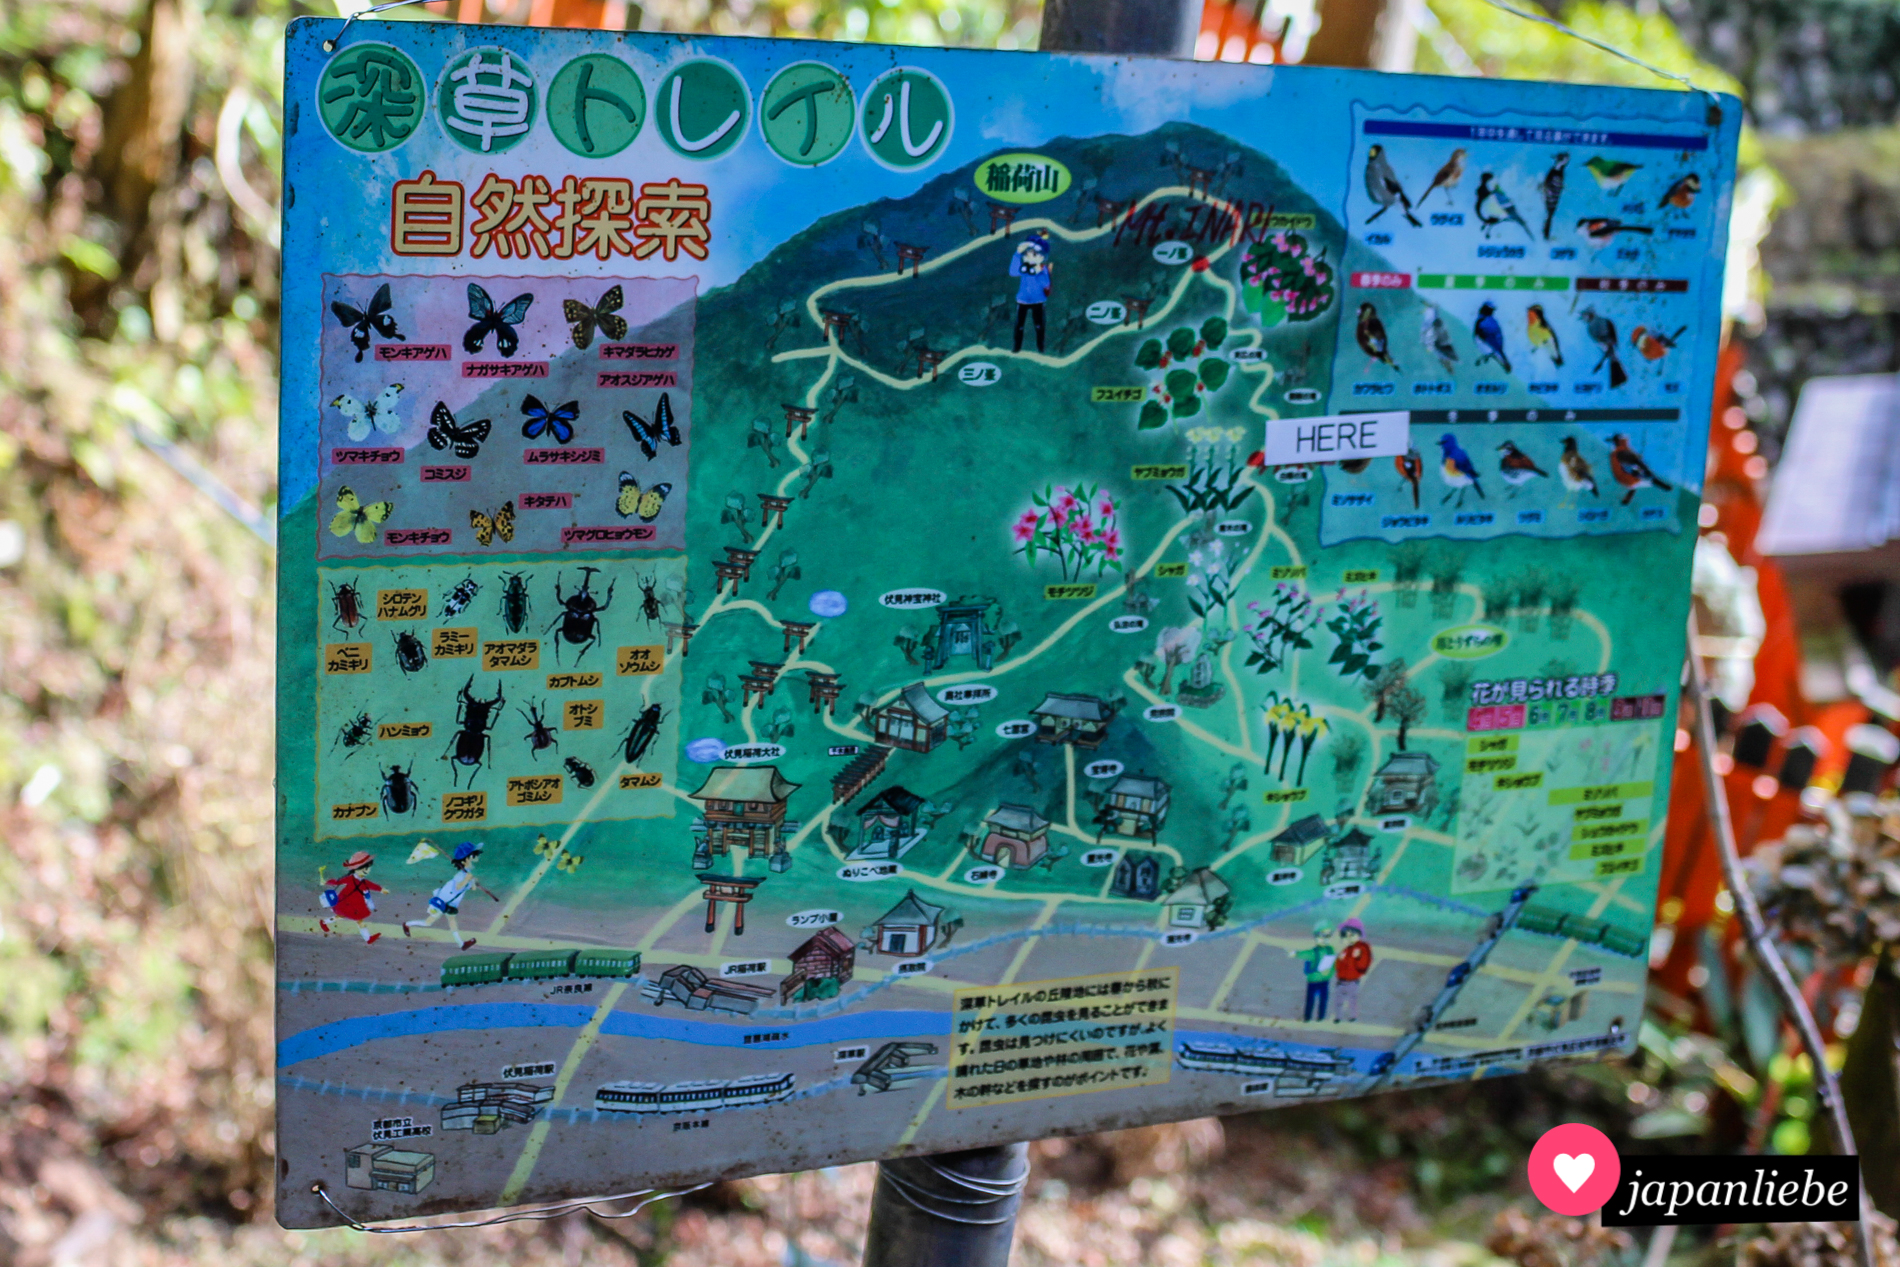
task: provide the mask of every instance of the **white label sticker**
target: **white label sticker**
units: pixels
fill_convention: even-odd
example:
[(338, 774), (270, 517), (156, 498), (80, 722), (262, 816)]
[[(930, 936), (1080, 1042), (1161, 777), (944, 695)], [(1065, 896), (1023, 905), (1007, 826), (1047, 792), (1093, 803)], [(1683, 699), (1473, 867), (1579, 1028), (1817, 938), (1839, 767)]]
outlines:
[(1004, 869), (997, 866), (983, 866), (968, 869), (963, 876), (966, 883), (981, 885), (986, 885), (995, 883), (1001, 879), (1004, 873)]
[(1084, 768), (1084, 772), (1089, 778), (1096, 779), (1112, 778), (1121, 774), (1125, 767), (1121, 762), (1109, 758), (1088, 763)]
[(1180, 717), (1180, 706), (1169, 704), (1159, 704), (1150, 706), (1144, 710), (1144, 718), (1151, 722), (1174, 722)]
[(892, 970), (894, 975), (903, 976), (923, 975), (929, 973), (933, 966), (932, 960), (924, 959), (917, 959), (898, 963)]
[(986, 685), (951, 686), (939, 692), (937, 698), (944, 705), (954, 707), (969, 706), (988, 702), (996, 698), (998, 692), (995, 687)]
[(1303, 869), (1298, 867), (1287, 867), (1273, 870), (1268, 873), (1267, 880), (1270, 885), (1281, 886), (1297, 883), (1303, 876)]
[(1250, 534), (1253, 530), (1253, 526), (1249, 520), (1228, 520), (1217, 523), (1215, 531), (1218, 535), (1231, 537)]
[(1164, 946), (1179, 947), (1191, 944), (1196, 940), (1198, 935), (1195, 931), (1177, 930), (1165, 932), (1161, 935), (1161, 940)]
[(785, 755), (785, 748), (778, 744), (748, 744), (729, 747), (725, 749), (722, 759), (737, 764), (778, 759)]
[(996, 384), (1000, 379), (1000, 369), (995, 364), (986, 362), (970, 362), (961, 367), (958, 373), (959, 380), (966, 385), (985, 387)]
[(1410, 446), (1409, 410), (1372, 413), (1340, 415), (1269, 421), (1265, 423), (1264, 460), (1268, 465), (1335, 461), (1406, 454)]
[(1187, 263), (1193, 256), (1194, 252), (1190, 244), (1180, 241), (1165, 241), (1153, 248), (1152, 256), (1156, 261), (1164, 264), (1175, 265)]
[(1124, 615), (1113, 618), (1109, 624), (1109, 628), (1112, 632), (1125, 634), (1130, 633), (1140, 632), (1146, 629), (1149, 623), (1147, 617), (1139, 615)]
[(1355, 898), (1363, 894), (1366, 889), (1365, 884), (1359, 881), (1349, 881), (1328, 886), (1324, 891), (1324, 897), (1329, 900), (1342, 900)]
[(890, 862), (868, 863), (846, 865), (837, 870), (838, 879), (854, 882), (869, 882), (893, 878), (904, 873), (901, 864)]
[(996, 733), (1002, 738), (1025, 738), (1034, 734), (1036, 729), (1035, 723), (1027, 720), (1012, 720), (999, 724), (996, 728)]
[(880, 605), (895, 609), (910, 609), (936, 606), (947, 601), (944, 592), (926, 588), (913, 588), (889, 591), (881, 595), (879, 599)]
[(1087, 320), (1098, 325), (1118, 325), (1126, 319), (1126, 308), (1122, 303), (1109, 300), (1095, 302), (1089, 305), (1085, 313)]
[(1239, 364), (1249, 364), (1258, 363), (1266, 360), (1267, 355), (1264, 349), (1251, 347), (1232, 349), (1229, 354), (1232, 360)]
[(842, 913), (835, 910), (816, 909), (800, 912), (787, 917), (786, 922), (790, 928), (819, 928), (831, 926), (839, 922)]
[(732, 978), (765, 975), (771, 970), (769, 960), (757, 959), (759, 960), (735, 961), (722, 963), (720, 972), (721, 978)]
[(1119, 851), (1112, 849), (1096, 849), (1087, 851), (1083, 856), (1082, 861), (1084, 866), (1094, 868), (1106, 867), (1113, 864), (1119, 856)]
[(865, 1060), (870, 1052), (868, 1046), (861, 1045), (840, 1048), (836, 1050), (834, 1057), (834, 1063), (842, 1063)]

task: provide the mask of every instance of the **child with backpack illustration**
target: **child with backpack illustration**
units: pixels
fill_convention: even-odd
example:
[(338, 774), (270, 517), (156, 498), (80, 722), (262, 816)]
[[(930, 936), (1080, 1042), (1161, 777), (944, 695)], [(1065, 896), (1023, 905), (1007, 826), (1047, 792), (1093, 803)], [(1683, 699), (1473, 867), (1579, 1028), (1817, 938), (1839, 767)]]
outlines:
[(374, 944), (382, 934), (371, 932), (368, 922), (375, 908), (374, 900), (371, 894), (385, 891), (381, 886), (368, 879), (368, 874), (375, 860), (368, 852), (358, 850), (346, 860), (342, 877), (323, 880), (322, 902), (331, 914), (319, 920), (320, 930), (327, 936), (333, 932), (334, 923), (339, 919), (354, 922), (366, 944)]
[(1009, 263), (1009, 275), (1019, 279), (1017, 294), (1017, 310), (1014, 329), (1013, 351), (1020, 353), (1023, 347), (1025, 318), (1032, 319), (1035, 327), (1037, 349), (1039, 353), (1045, 350), (1046, 302), (1053, 285), (1053, 264), (1049, 261), (1050, 241), (1047, 235), (1039, 231), (1032, 234), (1018, 246)]
[(475, 888), (499, 903), (499, 897), (475, 880), (474, 866), (482, 851), (482, 846), (474, 842), (464, 842), (456, 847), (452, 857), (453, 874), (430, 897), (428, 914), (422, 921), (405, 921), (402, 926), (405, 936), (412, 936), (412, 927), (431, 927), (439, 917), (447, 915), (449, 932), (464, 951), (478, 944), (474, 937), (464, 939), (457, 921), (461, 901), (470, 888)]
[(1373, 956), (1371, 948), (1365, 937), (1365, 927), (1357, 917), (1345, 920), (1338, 929), (1344, 944), (1336, 956), (1335, 973), (1337, 981), (1334, 1005), (1334, 1021), (1358, 1021), (1358, 996), (1361, 983), (1372, 966)]

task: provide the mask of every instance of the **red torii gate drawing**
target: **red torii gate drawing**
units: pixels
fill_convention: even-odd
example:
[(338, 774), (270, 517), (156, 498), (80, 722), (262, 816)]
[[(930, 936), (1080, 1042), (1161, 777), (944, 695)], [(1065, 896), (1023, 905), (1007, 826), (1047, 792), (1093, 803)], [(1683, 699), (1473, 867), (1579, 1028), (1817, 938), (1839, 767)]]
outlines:
[(1131, 317), (1138, 329), (1143, 327), (1146, 315), (1152, 303), (1152, 299), (1123, 296), (1123, 303), (1127, 311), (1127, 315), (1124, 319), (1124, 325)]
[(837, 674), (808, 670), (809, 698), (815, 714), (825, 710), (835, 717), (835, 705), (842, 688), (842, 684)]
[(1011, 230), (1014, 220), (1021, 211), (1020, 207), (1003, 205), (991, 202), (989, 206), (991, 233), (1006, 232)]
[(733, 936), (742, 936), (744, 932), (744, 908), (754, 895), (755, 888), (763, 882), (763, 878), (701, 876), (697, 877), (706, 888), (704, 895), (708, 903), (705, 929), (707, 933), (715, 932), (718, 904), (722, 902), (732, 903), (735, 908), (734, 915)]
[(768, 518), (776, 516), (776, 526), (781, 529), (784, 527), (784, 512), (792, 505), (792, 499), (764, 493), (757, 494), (762, 505), (761, 524)]
[(788, 657), (792, 654), (792, 643), (796, 641), (798, 651), (802, 653), (810, 636), (816, 627), (816, 622), (781, 621), (784, 650)]
[(815, 416), (815, 409), (787, 404), (781, 406), (785, 412), (787, 441), (791, 439), (794, 427), (799, 428), (799, 440), (804, 441), (809, 424)]
[(919, 276), (919, 266), (930, 247), (899, 242), (895, 244), (898, 261), (897, 273), (901, 275), (907, 265), (911, 268), (913, 277)]

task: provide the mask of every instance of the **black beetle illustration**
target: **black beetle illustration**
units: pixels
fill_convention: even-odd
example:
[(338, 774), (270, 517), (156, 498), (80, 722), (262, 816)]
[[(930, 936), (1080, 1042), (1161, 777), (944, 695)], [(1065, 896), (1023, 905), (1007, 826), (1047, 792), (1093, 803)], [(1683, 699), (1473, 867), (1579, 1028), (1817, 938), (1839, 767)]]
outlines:
[(561, 626), (555, 642), (557, 664), (562, 641), (578, 646), (576, 664), (589, 647), (601, 641), (599, 614), (608, 610), (616, 582), (610, 584), (606, 601), (598, 601), (589, 588), (591, 575), (600, 569), (583, 566), (581, 587), (574, 595), (563, 597), (560, 576), (557, 572), (556, 597), (564, 609), (548, 627)]
[(412, 631), (404, 630), (393, 634), (396, 646), (397, 663), (406, 676), (424, 669), (428, 662), (427, 652), (422, 642)]
[(512, 634), (518, 634), (526, 628), (530, 618), (531, 606), (527, 584), (530, 579), (519, 573), (505, 574), (500, 609), (506, 631)]
[(365, 711), (347, 722), (338, 730), (336, 737), (333, 741), (332, 751), (339, 743), (347, 750), (345, 756), (346, 760), (370, 740), (374, 728), (374, 724), (369, 714)]
[(579, 758), (570, 756), (564, 760), (564, 765), (578, 787), (585, 788), (592, 787), (596, 780), (596, 775), (593, 769)]
[(445, 618), (457, 616), (467, 608), (479, 592), (480, 587), (471, 574), (455, 586), (445, 598), (441, 610), (441, 616)]
[(653, 703), (647, 707), (636, 720), (622, 742), (623, 757), (627, 765), (637, 765), (657, 736), (663, 717), (661, 706)]
[(524, 737), (530, 746), (531, 756), (537, 757), (540, 752), (550, 747), (559, 746), (555, 733), (545, 720), (545, 702), (541, 705), (530, 704), (528, 710), (518, 710), (531, 726), (529, 734)]
[(413, 769), (413, 761), (407, 770), (393, 763), (383, 777), (381, 801), (386, 816), (397, 814), (413, 814), (419, 806), (419, 788), (410, 776)]
[(496, 696), (488, 700), (476, 699), (471, 692), (473, 679), (472, 674), (457, 696), (457, 728), (444, 759), (452, 762), (452, 779), (459, 781), (459, 771), (454, 767), (473, 767), (472, 774), (481, 768), (490, 755), (491, 747), (489, 732), (494, 726), (497, 714), (506, 701), (501, 688), (498, 684)]
[(338, 584), (330, 582), (331, 594), (335, 614), (331, 627), (340, 631), (352, 629), (362, 621), (361, 595), (356, 585), (352, 583)]
[(641, 578), (636, 575), (636, 583), (642, 591), (641, 610), (644, 620), (650, 624), (660, 621), (663, 616), (663, 607), (657, 595), (657, 574), (650, 578)]

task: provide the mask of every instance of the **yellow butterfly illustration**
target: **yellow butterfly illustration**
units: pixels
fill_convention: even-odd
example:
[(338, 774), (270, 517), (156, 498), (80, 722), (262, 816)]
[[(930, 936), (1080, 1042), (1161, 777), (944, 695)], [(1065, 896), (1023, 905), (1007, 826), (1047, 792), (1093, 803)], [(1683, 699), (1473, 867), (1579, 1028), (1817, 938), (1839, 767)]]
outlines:
[(622, 518), (637, 514), (642, 521), (651, 523), (660, 513), (672, 486), (668, 483), (660, 483), (643, 490), (635, 477), (629, 472), (623, 471), (619, 477), (619, 490), (616, 502), (616, 510)]
[(479, 545), (489, 546), (497, 534), (503, 542), (512, 542), (514, 536), (515, 518), (515, 504), (510, 499), (491, 518), (479, 510), (470, 510), (469, 520), (476, 533)]
[(363, 505), (351, 487), (339, 488), (336, 499), (337, 511), (330, 523), (330, 532), (337, 537), (347, 536), (354, 528), (356, 538), (360, 543), (369, 544), (376, 540), (379, 525), (387, 519), (394, 510), (393, 502), (384, 501)]

